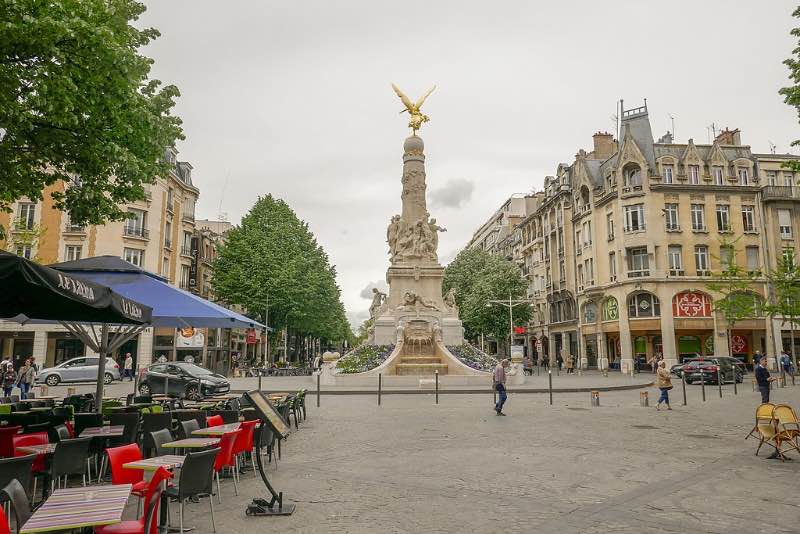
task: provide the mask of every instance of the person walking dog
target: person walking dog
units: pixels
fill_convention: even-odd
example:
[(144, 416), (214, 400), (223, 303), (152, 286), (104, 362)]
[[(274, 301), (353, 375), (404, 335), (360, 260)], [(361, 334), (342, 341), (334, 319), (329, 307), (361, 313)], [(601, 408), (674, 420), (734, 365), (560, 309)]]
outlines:
[(661, 392), (656, 408), (659, 410), (662, 402), (666, 404), (668, 410), (671, 410), (669, 399), (669, 392), (673, 387), (670, 374), (666, 368), (666, 364), (665, 360), (661, 360), (658, 362), (657, 375), (657, 385)]
[(507, 395), (505, 387), (506, 377), (505, 369), (509, 366), (509, 359), (504, 359), (496, 365), (493, 374), (493, 380), (494, 388), (498, 393), (498, 400), (495, 405), (495, 411), (498, 416), (506, 416), (502, 411), (504, 404), (507, 399)]

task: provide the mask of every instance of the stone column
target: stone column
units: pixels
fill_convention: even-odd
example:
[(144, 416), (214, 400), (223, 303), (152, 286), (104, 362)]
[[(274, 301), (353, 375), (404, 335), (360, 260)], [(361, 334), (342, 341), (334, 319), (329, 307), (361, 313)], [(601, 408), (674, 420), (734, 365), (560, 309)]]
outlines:
[(586, 369), (588, 365), (587, 350), (587, 346), (585, 337), (582, 331), (579, 329), (577, 331), (580, 356), (579, 360), (577, 364), (580, 369)]
[(142, 368), (148, 366), (152, 363), (152, 358), (154, 334), (154, 328), (148, 328), (139, 334), (137, 346), (137, 364), (139, 368)]
[(658, 296), (661, 302), (661, 332), (663, 356), (668, 370), (674, 365), (678, 363), (678, 358), (675, 335), (672, 301), (668, 293), (663, 293)]
[(619, 313), (620, 358), (620, 369), (623, 374), (629, 374), (633, 368), (633, 355), (632, 338), (630, 328), (627, 303), (623, 295), (622, 298), (617, 297)]
[(47, 346), (48, 332), (44, 330), (39, 330), (37, 329), (34, 334), (34, 339), (32, 353), (32, 357), (33, 355), (41, 368), (46, 363)]
[(598, 366), (599, 370), (607, 370), (609, 365), (606, 349), (606, 337), (602, 331), (598, 331), (596, 334), (597, 356)]

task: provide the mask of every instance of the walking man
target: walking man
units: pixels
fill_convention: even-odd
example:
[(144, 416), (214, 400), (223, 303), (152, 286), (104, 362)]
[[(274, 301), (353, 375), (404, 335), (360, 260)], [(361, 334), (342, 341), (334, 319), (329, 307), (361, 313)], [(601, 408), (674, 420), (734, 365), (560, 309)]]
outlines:
[(664, 360), (660, 360), (657, 365), (657, 385), (661, 392), (661, 395), (657, 404), (657, 410), (659, 410), (662, 402), (666, 403), (667, 409), (671, 410), (669, 399), (669, 390), (673, 388), (671, 381), (671, 377), (669, 372), (666, 368), (666, 363)]
[(792, 367), (792, 362), (791, 358), (787, 352), (784, 349), (781, 354), (780, 361), (784, 373), (793, 377), (794, 373)]
[(123, 367), (124, 377), (128, 377), (133, 382), (133, 361), (131, 353), (127, 352), (125, 356)]
[(16, 377), (13, 364), (10, 355), (6, 355), (3, 360), (2, 364), (0, 364), (0, 372), (2, 380), (3, 391), (5, 397), (9, 397), (11, 395)]
[(767, 356), (762, 356), (757, 367), (756, 366), (755, 376), (762, 399), (762, 403), (769, 403), (770, 399), (770, 383), (776, 380), (776, 377), (771, 377), (767, 367)]
[(34, 374), (35, 372), (30, 359), (26, 359), (23, 366), (20, 369), (18, 379), (18, 386), (21, 392), (20, 397), (23, 400), (27, 399), (30, 388), (34, 380)]
[(506, 416), (502, 411), (504, 404), (507, 399), (507, 395), (505, 387), (506, 377), (505, 369), (509, 366), (509, 359), (504, 359), (496, 365), (493, 374), (494, 389), (498, 392), (498, 400), (495, 406), (495, 411), (498, 416)]

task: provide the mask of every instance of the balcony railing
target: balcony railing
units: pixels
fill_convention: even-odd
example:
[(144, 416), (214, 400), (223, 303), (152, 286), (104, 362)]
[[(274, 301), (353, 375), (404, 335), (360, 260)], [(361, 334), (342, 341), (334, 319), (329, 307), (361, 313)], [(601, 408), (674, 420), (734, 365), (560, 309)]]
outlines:
[(166, 201), (166, 209), (168, 213), (173, 213), (175, 204), (174, 200), (170, 199)]
[(164, 242), (164, 247), (168, 249), (171, 249), (172, 247), (172, 243), (170, 239), (166, 238)]
[(630, 278), (649, 277), (650, 275), (650, 270), (648, 269), (641, 269), (639, 270), (629, 270), (628, 273), (628, 277)]
[(185, 212), (182, 216), (182, 220), (189, 222), (193, 222), (195, 221), (195, 217), (194, 214), (186, 213)]
[(81, 225), (75, 225), (67, 224), (65, 227), (64, 232), (67, 233), (71, 233), (80, 234), (85, 233), (85, 227)]
[(138, 227), (133, 227), (125, 226), (123, 232), (124, 236), (128, 237), (132, 237), (145, 239), (149, 239), (149, 233), (147, 229)]
[(781, 186), (772, 185), (768, 186), (761, 187), (762, 196), (764, 200), (800, 200), (800, 186)]
[(187, 256), (192, 256), (193, 252), (190, 246), (185, 246), (185, 245), (181, 247), (181, 254)]

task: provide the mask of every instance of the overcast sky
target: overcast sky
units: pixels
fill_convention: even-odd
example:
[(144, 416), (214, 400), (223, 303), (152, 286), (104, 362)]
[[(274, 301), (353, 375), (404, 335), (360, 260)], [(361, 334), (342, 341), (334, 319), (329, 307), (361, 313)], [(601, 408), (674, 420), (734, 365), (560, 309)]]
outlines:
[(668, 114), (674, 115), (677, 141), (707, 142), (709, 125), (742, 129), (742, 140), (756, 151), (789, 151), (789, 143), (800, 136), (796, 115), (776, 93), (788, 80), (782, 60), (791, 54), (794, 1), (550, 2), (388, 2), (151, 0), (140, 24), (157, 27), (163, 36), (144, 51), (154, 59), (153, 76), (182, 90), (176, 113), (183, 118), (186, 140), (179, 144), (180, 159), (192, 162), (194, 183), (201, 189), (197, 217), (217, 218), (220, 211), (237, 223), (260, 194), (282, 197), (310, 226), (336, 266), (345, 304), (352, 320), (366, 318), (368, 285), (384, 279), (388, 263), (385, 230), (391, 216), (400, 211), (402, 144), (408, 133), (406, 116), (389, 83), (395, 82), (414, 100), (433, 83), (439, 86), (423, 107), (432, 120), (421, 131), (426, 145), (429, 211), (449, 230), (440, 237), (440, 257), (449, 261), (478, 228), (511, 194), (538, 190), (560, 161), (570, 163), (579, 148), (590, 148), (592, 133), (612, 129), (616, 103), (621, 97), (630, 109), (647, 98), (655, 138), (671, 128)]

